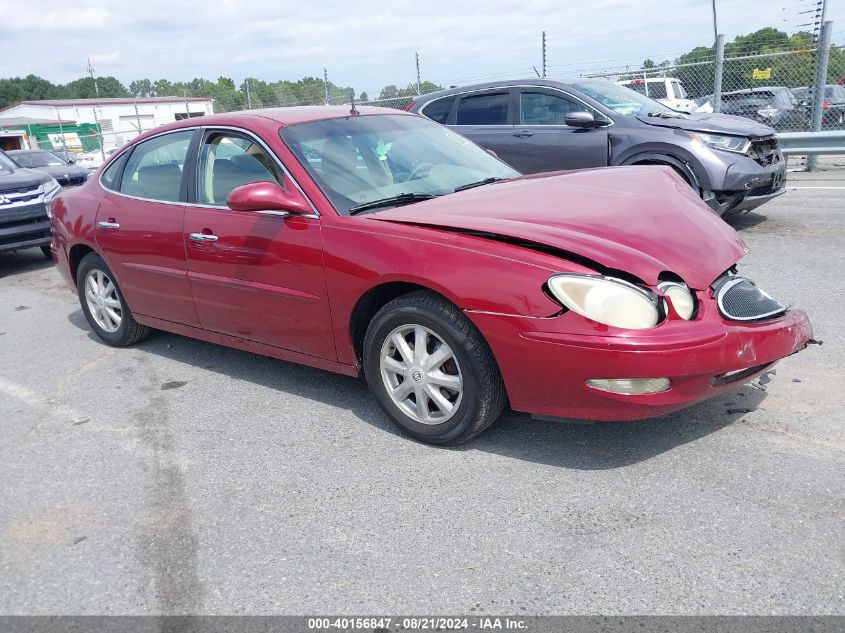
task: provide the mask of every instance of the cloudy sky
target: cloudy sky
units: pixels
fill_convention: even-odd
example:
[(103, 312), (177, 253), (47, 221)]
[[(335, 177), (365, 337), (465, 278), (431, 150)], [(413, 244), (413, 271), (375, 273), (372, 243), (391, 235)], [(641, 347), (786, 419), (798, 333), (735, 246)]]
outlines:
[[(83, 76), (89, 56), (99, 75), (113, 75), (125, 83), (139, 78), (180, 80), (227, 75), (239, 84), (246, 75), (271, 80), (318, 76), (326, 66), (331, 81), (373, 94), (386, 83), (405, 85), (415, 80), (414, 51), (419, 51), (423, 78), (447, 85), (497, 78), (528, 76), (541, 65), (540, 32), (546, 30), (549, 76), (567, 78), (583, 71), (637, 65), (647, 56), (657, 61), (671, 58), (699, 44), (709, 45), (713, 40), (711, 0), (589, 0), (581, 3), (556, 0), (456, 0), (389, 0), (319, 0), (292, 2), (285, 0), (201, 0), (189, 3), (155, 0), (0, 0), (0, 77), (36, 74), (58, 83)], [(791, 33), (812, 18), (799, 12), (814, 9), (818, 0), (717, 0), (719, 28), (729, 39), (769, 25)], [(828, 0), (828, 19), (834, 20), (834, 41), (845, 45), (845, 0)]]

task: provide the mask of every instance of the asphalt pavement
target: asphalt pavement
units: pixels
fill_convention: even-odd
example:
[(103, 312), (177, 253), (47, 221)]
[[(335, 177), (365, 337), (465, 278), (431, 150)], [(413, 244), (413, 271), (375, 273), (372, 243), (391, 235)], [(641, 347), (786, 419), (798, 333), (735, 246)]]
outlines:
[(843, 370), (845, 179), (835, 171), (820, 179), (791, 174), (786, 195), (732, 222), (752, 249), (739, 268), (775, 297), (807, 310), (822, 344), (782, 361), (768, 384), (755, 384), (668, 417), (635, 423), (555, 423), (510, 413), (486, 433), (458, 449), (434, 448), (410, 441), (395, 431), (360, 381), (165, 333), (127, 349), (110, 349), (90, 333), (77, 300), (37, 249), (0, 258), (0, 614), (400, 614), (845, 614), (845, 374)]

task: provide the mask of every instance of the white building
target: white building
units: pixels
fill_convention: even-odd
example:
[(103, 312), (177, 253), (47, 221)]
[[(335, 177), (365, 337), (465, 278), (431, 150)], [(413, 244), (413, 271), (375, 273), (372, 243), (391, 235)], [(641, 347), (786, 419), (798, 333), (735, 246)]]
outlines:
[(46, 119), (98, 124), (103, 134), (104, 149), (119, 147), (139, 134), (162, 125), (186, 118), (213, 114), (212, 99), (196, 97), (154, 97), (150, 98), (119, 98), (22, 101), (0, 110), (0, 119)]

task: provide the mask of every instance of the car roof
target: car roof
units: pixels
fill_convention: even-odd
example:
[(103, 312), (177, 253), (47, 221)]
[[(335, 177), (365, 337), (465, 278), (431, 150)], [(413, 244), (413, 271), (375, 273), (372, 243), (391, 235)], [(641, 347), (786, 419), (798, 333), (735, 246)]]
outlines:
[(725, 95), (744, 94), (762, 92), (768, 92), (789, 90), (788, 88), (781, 86), (768, 86), (764, 87), (750, 88), (732, 91), (724, 92), (721, 94)]
[(492, 81), (481, 83), (454, 87), (414, 97), (414, 103), (420, 103), (427, 102), (441, 97), (468, 92), (486, 89), (505, 88), (528, 85), (534, 87), (540, 87), (563, 88), (570, 90), (577, 89), (572, 84), (560, 81), (538, 78), (528, 78), (526, 79), (517, 79), (497, 81)]

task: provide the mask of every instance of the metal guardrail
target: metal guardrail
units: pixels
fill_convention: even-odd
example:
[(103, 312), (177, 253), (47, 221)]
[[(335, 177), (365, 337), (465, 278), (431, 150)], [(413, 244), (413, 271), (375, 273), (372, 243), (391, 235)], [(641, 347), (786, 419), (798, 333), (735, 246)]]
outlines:
[(785, 156), (800, 155), (845, 154), (845, 130), (836, 130), (834, 131), (810, 132), (790, 132), (777, 134), (779, 147)]

